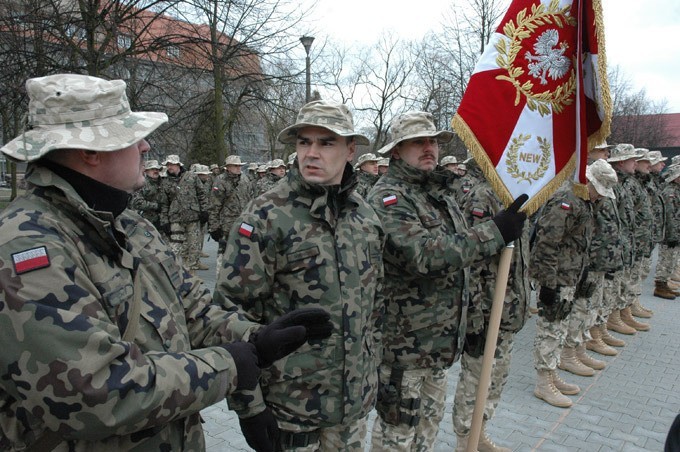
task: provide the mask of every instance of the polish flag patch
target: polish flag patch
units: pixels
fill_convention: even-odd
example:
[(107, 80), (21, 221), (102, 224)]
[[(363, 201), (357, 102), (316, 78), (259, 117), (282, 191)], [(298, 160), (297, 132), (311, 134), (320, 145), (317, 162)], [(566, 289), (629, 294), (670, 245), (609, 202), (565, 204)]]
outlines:
[(382, 201), (383, 201), (383, 205), (386, 207), (392, 205), (397, 204), (397, 196), (395, 195), (389, 195), (385, 197), (384, 197)]
[(480, 208), (474, 207), (471, 212), (473, 216), (481, 218), (484, 216), (484, 210)]
[(571, 210), (571, 205), (568, 203), (562, 202), (561, 204), (561, 208), (564, 210)]
[(12, 254), (12, 258), (15, 271), (17, 275), (29, 272), (38, 269), (50, 266), (50, 261), (45, 245), (20, 252)]
[(254, 227), (248, 223), (242, 222), (239, 228), (239, 234), (248, 238), (251, 238), (252, 235), (254, 230)]

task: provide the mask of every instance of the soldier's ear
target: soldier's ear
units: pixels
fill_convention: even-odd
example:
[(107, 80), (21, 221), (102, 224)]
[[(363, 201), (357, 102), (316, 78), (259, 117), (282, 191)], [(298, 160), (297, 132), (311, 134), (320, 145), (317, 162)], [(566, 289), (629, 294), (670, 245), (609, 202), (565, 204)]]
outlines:
[(86, 165), (91, 166), (98, 166), (101, 162), (101, 153), (96, 151), (88, 150), (75, 150), (78, 154), (79, 159)]

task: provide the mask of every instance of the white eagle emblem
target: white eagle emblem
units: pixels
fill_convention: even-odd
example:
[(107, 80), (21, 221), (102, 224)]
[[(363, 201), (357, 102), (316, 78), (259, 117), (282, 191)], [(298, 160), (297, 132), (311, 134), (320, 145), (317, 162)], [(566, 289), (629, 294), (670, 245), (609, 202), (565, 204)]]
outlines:
[[(542, 33), (537, 39), (534, 48), (536, 55), (534, 55), (528, 51), (525, 53), (525, 57), (529, 62), (528, 66), (529, 74), (539, 79), (542, 85), (548, 84), (546, 76), (549, 76), (551, 79), (556, 80), (564, 76), (570, 68), (571, 63), (568, 57), (563, 55), (569, 45), (565, 42), (559, 43), (559, 35), (557, 30), (553, 29), (549, 29)], [(559, 47), (555, 47), (559, 44)]]

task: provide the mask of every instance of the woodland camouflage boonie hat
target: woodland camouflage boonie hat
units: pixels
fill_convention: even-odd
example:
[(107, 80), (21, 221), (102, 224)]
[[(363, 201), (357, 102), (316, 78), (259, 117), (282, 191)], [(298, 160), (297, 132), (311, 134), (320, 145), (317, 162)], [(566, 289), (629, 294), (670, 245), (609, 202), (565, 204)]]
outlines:
[(130, 146), (144, 138), (168, 120), (166, 113), (150, 112), (132, 112), (125, 92), (126, 84), (121, 80), (107, 80), (89, 76), (73, 74), (58, 74), (50, 76), (28, 79), (26, 83), (26, 88), (29, 99), (27, 122), (24, 132), (0, 149), (4, 153), (14, 160), (31, 162), (56, 149), (76, 149), (106, 152), (119, 150)]
[(615, 196), (613, 188), (618, 182), (617, 174), (610, 164), (600, 158), (586, 167), (586, 178), (591, 182), (595, 189), (600, 195), (613, 199), (615, 199)]
[(609, 162), (614, 162), (623, 161), (631, 159), (637, 159), (638, 155), (634, 148), (632, 144), (627, 144), (623, 143), (617, 145), (610, 150), (610, 157), (606, 160)]
[(453, 132), (441, 130), (439, 132), (434, 125), (434, 117), (429, 112), (415, 111), (403, 114), (393, 119), (390, 125), (392, 141), (379, 150), (377, 152), (383, 155), (387, 154), (402, 141), (414, 138), (427, 137), (436, 137), (439, 142), (448, 143), (454, 136)]
[(343, 104), (330, 102), (323, 100), (319, 100), (308, 103), (301, 108), (296, 119), (296, 123), (282, 130), (278, 135), (278, 139), (281, 143), (288, 144), (293, 144), (296, 142), (297, 130), (304, 127), (321, 127), (329, 130), (343, 137), (355, 137), (356, 144), (363, 145), (369, 145), (369, 139), (363, 135), (355, 132), (352, 114), (347, 106)]

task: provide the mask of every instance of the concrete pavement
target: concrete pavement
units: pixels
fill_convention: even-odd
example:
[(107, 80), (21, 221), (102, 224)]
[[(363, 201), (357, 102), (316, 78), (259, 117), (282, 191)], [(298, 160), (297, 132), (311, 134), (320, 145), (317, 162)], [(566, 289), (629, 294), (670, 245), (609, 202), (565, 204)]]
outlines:
[[(640, 332), (633, 336), (615, 335), (626, 341), (627, 345), (614, 358), (595, 356), (608, 362), (608, 366), (593, 377), (579, 377), (560, 370), (561, 378), (582, 388), (581, 394), (571, 397), (575, 404), (569, 409), (556, 408), (534, 397), (535, 373), (533, 368), (532, 351), (535, 328), (535, 317), (530, 320), (516, 338), (511, 371), (499, 408), (487, 427), (489, 435), (496, 443), (517, 451), (661, 451), (669, 428), (680, 408), (680, 299), (671, 301), (653, 297), (653, 280), (649, 277), (643, 285), (642, 304), (652, 309), (655, 314), (650, 321), (652, 327), (649, 332)], [(237, 418), (228, 408), (225, 401), (202, 411), (208, 452), (250, 451), (240, 431)], [(435, 447), (436, 452), (452, 451), (457, 443), (450, 416), (460, 365), (456, 364), (450, 369), (446, 409)], [(204, 250), (212, 256), (203, 260), (211, 269), (198, 272), (210, 289), (214, 288), (216, 243), (208, 240)], [(369, 417), (371, 425), (376, 411)]]

